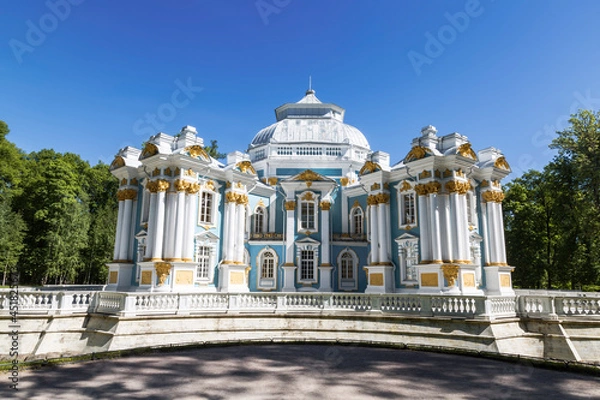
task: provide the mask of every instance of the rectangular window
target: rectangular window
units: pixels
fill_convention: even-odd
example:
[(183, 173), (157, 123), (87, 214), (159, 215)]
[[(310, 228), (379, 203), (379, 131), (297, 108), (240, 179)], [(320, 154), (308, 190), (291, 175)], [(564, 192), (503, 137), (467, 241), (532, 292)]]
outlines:
[(407, 193), (402, 195), (401, 204), (402, 209), (401, 212), (401, 225), (410, 225), (415, 223), (415, 197), (414, 193)]
[(208, 192), (201, 192), (200, 202), (199, 219), (199, 223), (208, 224), (213, 224), (213, 217), (212, 213), (213, 203), (213, 194)]
[(314, 250), (301, 250), (300, 271), (300, 280), (305, 280), (310, 281), (314, 280), (315, 265), (314, 254)]
[(200, 246), (197, 248), (196, 259), (198, 264), (197, 273), (197, 279), (208, 279), (209, 275), (210, 261), (210, 252), (211, 248), (207, 246)]
[(261, 278), (266, 279), (272, 279), (274, 275), (274, 259), (270, 257), (265, 257), (264, 261), (263, 261)]
[(306, 202), (304, 200), (301, 204), (301, 229), (312, 230), (316, 229), (315, 220), (315, 204), (311, 202)]

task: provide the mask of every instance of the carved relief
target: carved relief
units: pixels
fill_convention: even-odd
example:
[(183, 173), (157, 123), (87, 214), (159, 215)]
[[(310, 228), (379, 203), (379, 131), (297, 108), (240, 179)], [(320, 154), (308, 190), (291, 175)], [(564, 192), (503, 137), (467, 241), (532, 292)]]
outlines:
[(137, 197), (137, 190), (133, 189), (122, 189), (117, 192), (117, 197), (118, 201), (131, 200), (135, 200)]
[(252, 165), (251, 162), (246, 160), (247, 161), (242, 161), (237, 164), (235, 168), (238, 168), (240, 172), (248, 174), (249, 173), (256, 174), (256, 171)]
[(286, 201), (285, 204), (285, 208), (287, 211), (291, 211), (295, 210), (296, 204), (297, 203), (293, 200), (289, 201)]
[(149, 191), (153, 193), (160, 192), (165, 192), (169, 189), (170, 185), (169, 181), (159, 179), (154, 181), (149, 181), (146, 186), (146, 187)]
[(494, 163), (494, 167), (506, 170), (510, 170), (510, 167), (504, 156), (500, 156)]
[(453, 181), (455, 180), (447, 182), (445, 186), (448, 191), (448, 192), (453, 193), (466, 194), (471, 188), (471, 186), (470, 182), (458, 181)]
[(448, 283), (448, 287), (453, 287), (455, 284), (458, 277), (459, 267), (458, 265), (446, 264), (441, 267), (444, 277)]
[(366, 161), (362, 168), (360, 169), (359, 174), (360, 176), (375, 172), (381, 170), (381, 167), (377, 163), (370, 161)]
[(466, 143), (458, 147), (457, 154), (462, 156), (465, 157), (470, 158), (474, 160), (477, 160), (477, 156), (473, 150), (472, 151), (471, 145), (470, 143)]
[(504, 199), (504, 193), (501, 191), (486, 191), (481, 194), (482, 199), (486, 202), (490, 202), (501, 203)]
[(193, 145), (185, 148), (185, 151), (188, 153), (190, 157), (196, 158), (200, 158), (200, 157), (207, 161), (210, 161), (210, 157), (203, 147), (199, 145)]
[(165, 282), (168, 276), (169, 274), (170, 276), (171, 265), (170, 263), (158, 262), (155, 264), (155, 268), (159, 281), (159, 282), (158, 286), (162, 286)]
[(431, 150), (427, 148), (420, 146), (414, 146), (404, 158), (404, 162), (408, 162), (424, 158), (427, 154), (431, 154)]

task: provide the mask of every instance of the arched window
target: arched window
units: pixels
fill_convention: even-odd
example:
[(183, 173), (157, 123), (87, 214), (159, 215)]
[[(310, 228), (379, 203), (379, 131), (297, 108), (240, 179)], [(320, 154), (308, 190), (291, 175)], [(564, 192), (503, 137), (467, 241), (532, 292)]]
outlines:
[(319, 196), (312, 192), (308, 191), (299, 195), (298, 230), (298, 231), (303, 232), (309, 231), (314, 232), (318, 231), (318, 222), (317, 218), (318, 216), (317, 209), (318, 211), (318, 198)]
[(339, 290), (357, 290), (357, 274), (358, 258), (355, 252), (348, 248), (347, 248), (341, 252), (338, 257)]
[(350, 215), (351, 231), (351, 235), (362, 235), (364, 228), (364, 214), (362, 208), (358, 207), (354, 207), (351, 211)]
[(258, 255), (256, 260), (257, 270), (257, 289), (270, 290), (276, 289), (278, 257), (276, 252), (267, 245)]
[(255, 209), (254, 214), (253, 229), (253, 233), (263, 233), (267, 230), (265, 228), (266, 218), (266, 211), (264, 207), (260, 206)]

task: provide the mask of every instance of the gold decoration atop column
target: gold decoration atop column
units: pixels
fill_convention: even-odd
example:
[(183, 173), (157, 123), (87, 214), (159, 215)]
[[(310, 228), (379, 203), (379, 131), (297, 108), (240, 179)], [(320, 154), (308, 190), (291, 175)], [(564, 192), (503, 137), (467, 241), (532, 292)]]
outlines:
[(176, 169), (175, 167), (175, 176), (180, 176), (181, 172), (181, 170), (178, 166)]
[(160, 175), (160, 170), (159, 168), (155, 168), (152, 172), (152, 176), (154, 177)]
[(193, 195), (194, 194), (198, 193), (198, 192), (200, 189), (200, 184), (196, 182), (192, 182), (194, 183), (190, 183), (188, 187), (186, 189), (187, 194)]
[(170, 183), (165, 180), (160, 179), (153, 181), (149, 181), (146, 186), (146, 187), (149, 191), (153, 193), (160, 192), (166, 192), (169, 188), (170, 187)]
[(415, 191), (416, 191), (418, 195), (423, 196), (431, 194), (436, 194), (440, 191), (441, 187), (440, 183), (436, 181), (432, 181), (425, 184), (420, 184), (415, 186)]
[(343, 187), (347, 186), (349, 182), (349, 178), (345, 177), (341, 177), (343, 178), (340, 178), (340, 183)]
[(270, 186), (274, 186), (277, 185), (278, 179), (279, 178), (273, 177), (269, 177), (267, 181)]
[(177, 192), (180, 192), (187, 191), (188, 188), (190, 184), (190, 182), (184, 180), (178, 179), (176, 181), (175, 179), (174, 185)]
[(378, 204), (377, 197), (376, 195), (369, 195), (367, 198), (367, 205), (369, 206), (373, 206)]
[(483, 201), (486, 202), (490, 202), (501, 203), (504, 199), (504, 193), (501, 191), (486, 191), (481, 194)]
[(287, 211), (291, 211), (295, 210), (296, 204), (297, 203), (293, 200), (289, 201), (286, 201), (285, 204), (285, 208)]
[(170, 275), (171, 265), (170, 263), (162, 262), (158, 262), (155, 264), (155, 268), (158, 278), (159, 278), (159, 282), (158, 286), (162, 286), (165, 282), (168, 275)]
[(248, 196), (245, 194), (238, 194), (237, 196), (236, 203), (239, 204), (243, 205), (247, 205), (249, 201)]
[(164, 172), (164, 174), (168, 176), (172, 176), (172, 171), (170, 167), (167, 167)]
[(448, 287), (453, 287), (455, 284), (458, 277), (459, 267), (458, 265), (448, 264), (446, 264), (441, 267), (444, 277), (448, 283)]
[(453, 180), (446, 183), (445, 188), (451, 193), (465, 194), (471, 189), (471, 185), (470, 182), (460, 181)]
[(225, 194), (225, 202), (228, 203), (237, 203), (237, 199), (239, 195), (239, 194), (230, 191)]
[(460, 177), (464, 177), (464, 173), (462, 169), (456, 169), (456, 176)]
[(488, 180), (484, 180), (480, 183), (480, 187), (489, 187), (490, 185), (490, 184)]
[(389, 194), (385, 193), (380, 193), (376, 195), (377, 203), (380, 204), (388, 204), (389, 202), (390, 197)]
[(241, 181), (237, 181), (239, 182), (235, 183), (235, 187), (239, 189), (242, 189), (244, 186), (242, 182)]
[(120, 183), (121, 186), (127, 185), (127, 179), (125, 178), (123, 178)]
[(194, 171), (192, 171), (194, 170), (190, 168), (186, 170), (185, 169), (184, 174), (185, 176), (196, 177), (196, 175)]
[(443, 178), (447, 178), (452, 176), (452, 172), (451, 170), (447, 168), (443, 173)]
[(122, 189), (117, 192), (117, 197), (118, 201), (131, 200), (135, 200), (137, 197), (137, 190), (133, 189)]
[(138, 181), (137, 178), (132, 178), (130, 181), (130, 185), (136, 186), (138, 185)]
[(494, 163), (494, 167), (506, 170), (510, 170), (510, 167), (504, 156), (500, 156)]
[(477, 160), (477, 156), (473, 150), (472, 151), (471, 144), (469, 143), (465, 143), (458, 147), (457, 154), (467, 158), (470, 158), (476, 161)]
[(204, 188), (209, 189), (207, 190), (215, 191), (215, 185), (214, 181), (210, 180), (208, 180), (203, 184)]
[(371, 191), (379, 190), (381, 187), (381, 185), (379, 183), (375, 182), (371, 187)]
[(434, 173), (434, 177), (439, 178), (437, 179), (441, 178), (441, 174), (439, 170), (435, 170)]
[(331, 206), (331, 203), (326, 201), (322, 201), (320, 204), (321, 209), (325, 211), (329, 211)]

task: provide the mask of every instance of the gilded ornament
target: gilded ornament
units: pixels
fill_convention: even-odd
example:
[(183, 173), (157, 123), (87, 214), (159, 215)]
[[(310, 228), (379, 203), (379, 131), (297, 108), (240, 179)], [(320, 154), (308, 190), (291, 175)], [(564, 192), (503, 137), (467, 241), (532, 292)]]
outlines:
[(385, 182), (383, 185), (383, 188), (387, 190), (389, 190), (390, 184), (389, 186), (389, 182)]
[(454, 180), (446, 183), (445, 188), (451, 193), (465, 194), (471, 189), (471, 185), (470, 182), (458, 181)]
[(180, 179), (176, 179), (178, 180), (175, 180), (174, 184), (176, 191), (181, 192), (186, 191), (190, 184), (191, 183)]
[(138, 186), (138, 182), (137, 178), (132, 178), (130, 181), (130, 185), (136, 186), (137, 184)]
[(411, 185), (408, 181), (403, 181), (401, 186), (400, 189), (401, 192), (408, 191), (413, 189)]
[(494, 163), (494, 167), (507, 170), (510, 170), (510, 167), (504, 156), (500, 156)]
[(247, 205), (249, 201), (248, 196), (244, 194), (238, 194), (237, 200), (236, 203), (239, 204), (243, 205)]
[(305, 200), (310, 201), (314, 200), (314, 196), (312, 192), (306, 192), (301, 196), (302, 200)]
[(209, 180), (205, 182), (203, 186), (207, 189), (213, 191), (215, 191), (215, 185), (214, 181), (210, 180)]
[(448, 169), (446, 169), (443, 173), (443, 178), (447, 178), (452, 176), (452, 171)]
[(242, 189), (244, 186), (241, 181), (238, 181), (235, 185), (236, 188)]
[(125, 162), (123, 157), (119, 156), (116, 156), (111, 164), (109, 168), (110, 170), (114, 170), (125, 166)]
[(431, 153), (431, 150), (421, 146), (414, 146), (404, 158), (404, 162), (408, 162), (424, 158), (426, 155)]
[(345, 177), (341, 177), (343, 178), (340, 178), (340, 182), (343, 187), (347, 186), (349, 182), (349, 178)]
[(275, 177), (271, 177), (269, 178), (268, 179), (268, 184), (272, 186), (278, 185), (277, 184), (278, 180), (279, 179)]
[(178, 166), (175, 170), (175, 176), (179, 176), (181, 174), (181, 170)]
[(430, 181), (432, 182), (429, 182), (424, 185), (428, 194), (436, 194), (440, 191), (441, 187), (441, 185), (439, 182), (435, 181)]
[(307, 188), (310, 188), (312, 186), (312, 182), (310, 181), (308, 181), (305, 183)]
[(167, 277), (170, 273), (171, 268), (171, 264), (169, 263), (162, 262), (158, 262), (155, 264), (155, 268), (158, 278), (159, 278), (159, 282), (158, 286), (162, 286), (165, 282)]
[(320, 203), (321, 209), (325, 211), (329, 211), (332, 203), (324, 201)]
[(458, 147), (457, 154), (458, 154), (464, 157), (474, 159), (472, 160), (477, 160), (477, 156), (473, 150), (472, 151), (471, 144), (469, 143), (465, 143)]
[(232, 186), (231, 182), (227, 181), (226, 184), (226, 188), (228, 189), (232, 187)]
[(414, 187), (414, 188), (418, 195), (421, 196), (425, 196), (428, 194), (426, 185), (424, 184), (419, 184)]
[(225, 194), (226, 199), (226, 203), (237, 203), (237, 201), (239, 194), (230, 191)]
[(419, 176), (419, 179), (426, 179), (431, 177), (432, 176), (431, 172), (427, 170), (423, 170), (418, 176)]
[(193, 195), (194, 194), (198, 193), (198, 192), (200, 189), (200, 184), (196, 182), (192, 182), (194, 183), (190, 183), (186, 190), (187, 194)]
[(257, 204), (257, 207), (265, 207), (265, 203), (264, 203), (263, 199), (260, 199)]
[(389, 194), (385, 193), (380, 193), (376, 195), (378, 205), (379, 204), (388, 204), (389, 202), (389, 198), (390, 198)]
[(159, 168), (155, 168), (152, 172), (152, 176), (154, 177), (160, 175), (160, 170)]
[(121, 186), (127, 185), (127, 179), (125, 178), (123, 178), (120, 183)]
[(381, 188), (380, 184), (376, 182), (377, 183), (374, 183), (371, 187), (371, 191), (379, 190)]
[(441, 174), (439, 170), (435, 170), (434, 172), (434, 176), (437, 178), (441, 178)]
[(490, 184), (488, 180), (484, 180), (480, 183), (480, 187), (489, 187), (490, 185)]
[(444, 277), (448, 283), (448, 287), (453, 287), (455, 284), (458, 277), (459, 267), (458, 265), (446, 264), (441, 267)]
[(485, 202), (490, 202), (501, 203), (504, 199), (504, 193), (501, 191), (486, 191), (481, 194), (482, 198)]
[(291, 211), (295, 210), (296, 204), (297, 203), (293, 200), (289, 201), (286, 201), (285, 204), (285, 208), (287, 211)]
[(457, 169), (456, 172), (456, 176), (460, 177), (464, 177), (464, 171), (463, 173), (462, 169)]
[(193, 145), (185, 148), (185, 151), (188, 152), (189, 156), (194, 158), (198, 158), (200, 157), (207, 161), (210, 161), (210, 157), (203, 147), (199, 145)]
[(294, 180), (299, 181), (320, 181), (322, 177), (314, 171), (308, 169), (298, 175)]
[(172, 171), (170, 167), (167, 167), (164, 172), (164, 174), (168, 176), (172, 176)]
[(360, 207), (359, 201), (357, 200), (355, 200), (353, 204), (352, 208)]
[(378, 204), (378, 200), (376, 195), (369, 195), (367, 198), (367, 205), (369, 206), (373, 206)]
[(137, 190), (133, 189), (122, 189), (117, 192), (117, 197), (118, 201), (131, 200), (135, 200), (137, 196)]
[(187, 169), (184, 173), (185, 176), (195, 177), (196, 176), (194, 172), (190, 167), (189, 169)]
[(249, 173), (256, 174), (256, 171), (252, 165), (251, 162), (246, 160), (247, 161), (242, 161), (237, 164), (235, 168), (238, 168), (240, 172), (244, 173), (249, 174)]
[(364, 165), (362, 167), (359, 172), (359, 176), (361, 176), (372, 173), (378, 171), (382, 170), (381, 169), (380, 165), (372, 161), (366, 161)]
[(155, 144), (151, 143), (146, 143), (143, 148), (142, 152), (140, 156), (140, 160), (142, 160), (155, 155), (159, 152), (158, 148)]

